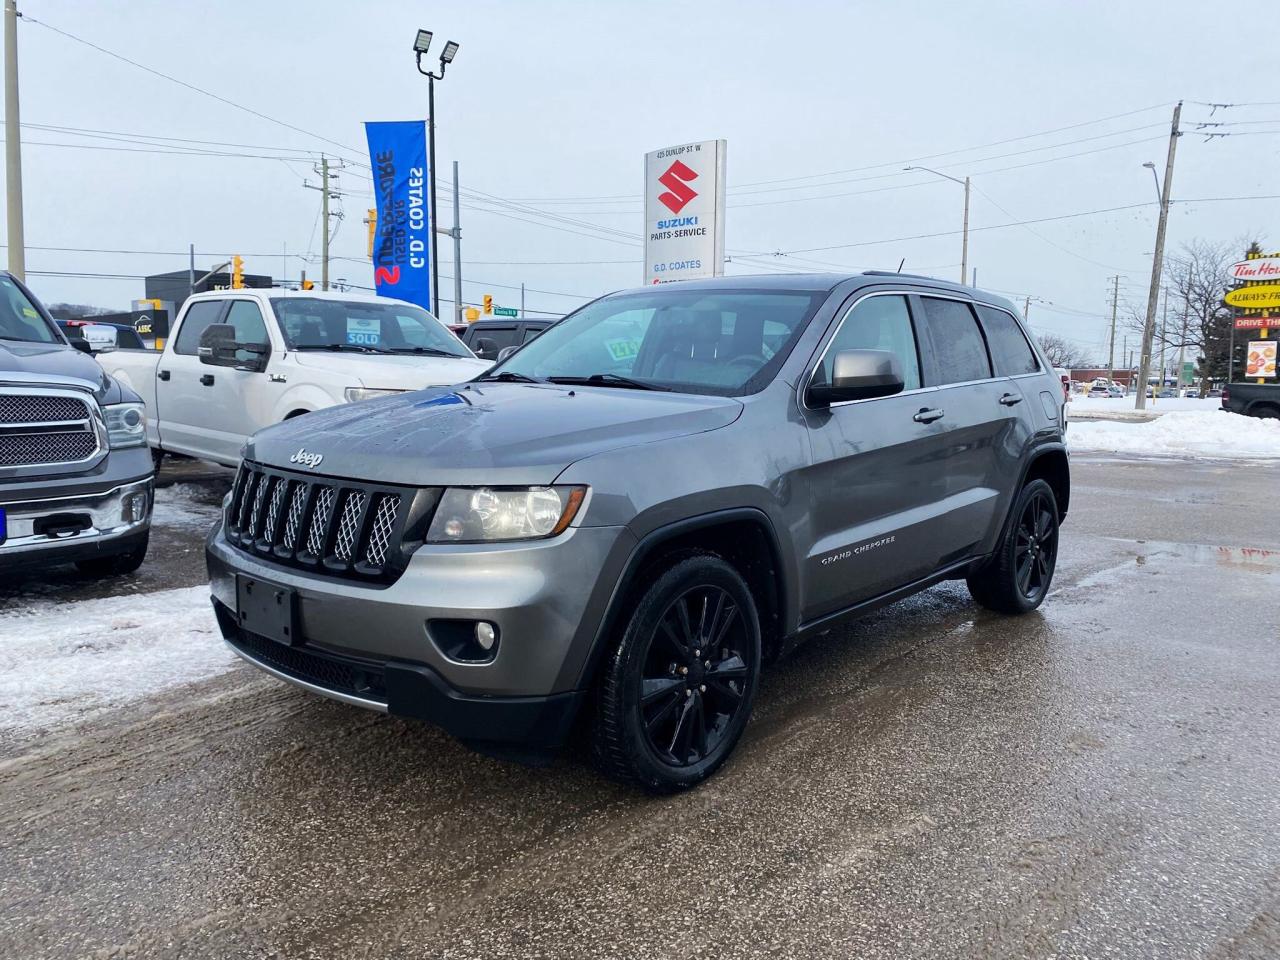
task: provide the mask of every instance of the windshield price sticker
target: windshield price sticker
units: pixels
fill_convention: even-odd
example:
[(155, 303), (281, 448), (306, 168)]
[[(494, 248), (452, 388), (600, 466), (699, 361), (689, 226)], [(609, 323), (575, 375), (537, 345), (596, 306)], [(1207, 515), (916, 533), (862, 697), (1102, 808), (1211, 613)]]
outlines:
[(639, 354), (640, 338), (618, 338), (606, 341), (604, 344), (612, 359), (619, 362), (634, 358)]

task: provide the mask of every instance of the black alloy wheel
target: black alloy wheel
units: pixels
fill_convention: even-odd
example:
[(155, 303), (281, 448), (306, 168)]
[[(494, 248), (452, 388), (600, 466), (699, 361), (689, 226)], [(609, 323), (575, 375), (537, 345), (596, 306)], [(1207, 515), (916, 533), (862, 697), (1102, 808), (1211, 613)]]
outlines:
[(1056, 508), (1048, 495), (1038, 492), (1028, 499), (1020, 515), (1015, 536), (1015, 566), (1017, 587), (1029, 604), (1038, 604), (1047, 592), (1055, 566), (1058, 535)]
[(641, 674), (640, 703), (645, 736), (650, 747), (665, 763), (679, 768), (695, 765), (713, 754), (743, 707), (754, 654), (748, 639), (746, 623), (732, 597), (719, 586), (701, 585), (676, 598), (665, 610), (651, 634)]
[(609, 776), (659, 794), (691, 787), (712, 774), (732, 752), (749, 719), (761, 662), (761, 635), (755, 600), (738, 570), (718, 556), (700, 552), (676, 555), (646, 572), (641, 582), (650, 584), (632, 597), (633, 605), (600, 675), (593, 730), (593, 755), (598, 766)]

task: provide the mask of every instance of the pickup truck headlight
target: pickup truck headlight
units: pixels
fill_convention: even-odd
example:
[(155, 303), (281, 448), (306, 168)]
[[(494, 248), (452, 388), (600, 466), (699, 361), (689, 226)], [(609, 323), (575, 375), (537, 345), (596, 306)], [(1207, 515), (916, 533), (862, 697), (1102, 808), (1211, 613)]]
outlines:
[(344, 391), (344, 396), (347, 402), (352, 403), (365, 400), (394, 395), (406, 392), (405, 390), (397, 389), (372, 388), (360, 387), (347, 387)]
[(586, 488), (571, 486), (535, 486), (519, 488), (446, 488), (436, 511), (426, 539), (428, 543), (488, 542), (539, 539), (554, 536), (564, 531), (573, 520), (585, 497)]
[(146, 445), (146, 427), (145, 408), (142, 403), (120, 403), (107, 405), (102, 408), (110, 447), (114, 449), (142, 446)]

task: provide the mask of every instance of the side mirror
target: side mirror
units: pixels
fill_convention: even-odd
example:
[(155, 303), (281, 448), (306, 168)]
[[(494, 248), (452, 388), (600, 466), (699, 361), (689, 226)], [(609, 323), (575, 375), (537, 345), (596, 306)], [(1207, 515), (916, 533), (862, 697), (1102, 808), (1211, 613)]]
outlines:
[(497, 362), (503, 361), (516, 352), (520, 348), (516, 345), (510, 345), (501, 349), (498, 353), (496, 358)]
[[(261, 372), (265, 367), (270, 348), (262, 344), (237, 342), (235, 327), (229, 324), (211, 324), (202, 332), (198, 348), (198, 355), (201, 362), (209, 365), (229, 367), (252, 372)], [(236, 354), (245, 352), (255, 354), (250, 360), (242, 359)]]
[(897, 355), (889, 351), (853, 349), (840, 351), (833, 357), (831, 383), (811, 385), (808, 391), (808, 401), (812, 406), (825, 407), (833, 403), (887, 396), (902, 392), (904, 384), (901, 362)]
[(100, 324), (91, 324), (83, 327), (82, 331), (84, 339), (90, 346), (93, 352), (100, 353), (115, 350), (118, 346), (118, 332), (116, 328)]

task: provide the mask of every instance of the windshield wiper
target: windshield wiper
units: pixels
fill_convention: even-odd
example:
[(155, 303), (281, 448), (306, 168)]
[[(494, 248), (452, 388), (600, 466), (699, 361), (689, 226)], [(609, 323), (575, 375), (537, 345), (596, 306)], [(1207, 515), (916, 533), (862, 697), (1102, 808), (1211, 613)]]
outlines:
[(551, 382), (561, 384), (577, 384), (599, 386), (614, 386), (633, 389), (670, 392), (671, 388), (637, 380), (613, 373), (595, 373), (588, 376), (554, 376), (546, 378)]
[(455, 358), (463, 358), (463, 355), (455, 353), (435, 347), (413, 346), (397, 347), (390, 348), (390, 352), (399, 353), (408, 353)]
[(385, 354), (393, 352), (386, 349), (363, 345), (343, 343), (331, 343), (327, 344), (303, 344), (295, 345), (293, 349), (297, 351), (308, 350), (323, 350), (336, 352), (345, 351)]
[(516, 372), (508, 371), (502, 371), (493, 375), (485, 374), (475, 379), (479, 381), (513, 382), (530, 383), (544, 383), (548, 381)]

